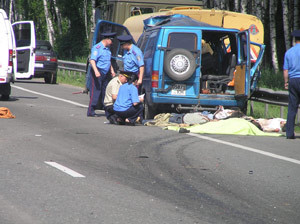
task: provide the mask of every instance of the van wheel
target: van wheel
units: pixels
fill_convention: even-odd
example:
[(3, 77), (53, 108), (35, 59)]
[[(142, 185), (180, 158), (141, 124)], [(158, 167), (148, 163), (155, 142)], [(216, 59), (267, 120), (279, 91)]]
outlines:
[(9, 95), (4, 95), (6, 94), (2, 95), (1, 96), (1, 100), (6, 101), (10, 100), (9, 99)]
[(149, 119), (153, 119), (156, 114), (156, 110), (155, 110), (154, 106), (150, 106), (147, 101), (145, 96), (144, 105), (144, 119), (148, 120)]
[(191, 77), (193, 74), (196, 68), (196, 62), (194, 57), (192, 53), (189, 51), (185, 49), (180, 48), (176, 48), (167, 53), (165, 57), (164, 64), (164, 69), (168, 76), (172, 79), (176, 81), (183, 81)]
[(247, 115), (248, 101), (246, 101), (241, 109), (241, 112), (245, 115)]

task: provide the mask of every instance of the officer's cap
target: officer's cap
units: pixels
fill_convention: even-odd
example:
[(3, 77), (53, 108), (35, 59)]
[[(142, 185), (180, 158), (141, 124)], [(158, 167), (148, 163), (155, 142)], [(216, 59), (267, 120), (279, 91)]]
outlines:
[(292, 32), (292, 36), (296, 37), (300, 37), (300, 30), (295, 30)]
[(130, 35), (121, 35), (116, 38), (120, 41), (120, 44), (130, 43), (132, 40), (132, 36)]
[(116, 32), (104, 32), (106, 33), (102, 33), (102, 36), (105, 38), (109, 38), (107, 39), (114, 38), (116, 36)]
[(132, 76), (133, 73), (131, 72), (129, 72), (121, 70), (120, 69), (119, 74), (120, 74), (124, 76), (128, 79)]

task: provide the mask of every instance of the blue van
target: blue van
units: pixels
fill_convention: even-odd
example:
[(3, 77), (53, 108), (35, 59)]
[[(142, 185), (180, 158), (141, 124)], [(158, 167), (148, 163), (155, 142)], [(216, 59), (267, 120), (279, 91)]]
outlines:
[[(184, 111), (215, 110), (220, 104), (226, 108), (238, 107), (244, 112), (247, 108), (247, 100), (251, 97), (251, 93), (255, 90), (256, 84), (260, 75), (258, 68), (264, 52), (265, 46), (256, 43), (250, 42), (248, 30), (241, 31), (234, 29), (228, 29), (214, 26), (194, 20), (189, 17), (182, 15), (173, 15), (171, 16), (163, 16), (150, 18), (144, 21), (145, 27), (143, 34), (140, 37), (137, 44), (144, 54), (145, 67), (145, 71), (142, 89), (142, 93), (145, 93), (145, 119), (151, 118), (157, 113), (175, 110), (179, 112)], [(122, 60), (122, 51), (117, 41), (115, 41), (112, 50), (116, 66), (123, 66), (117, 62)], [(124, 26), (104, 21), (99, 21), (99, 24), (116, 27), (110, 31), (118, 31), (118, 35), (123, 34), (128, 34), (129, 32)], [(260, 47), (259, 55), (255, 63), (251, 63), (250, 50), (250, 44)]]

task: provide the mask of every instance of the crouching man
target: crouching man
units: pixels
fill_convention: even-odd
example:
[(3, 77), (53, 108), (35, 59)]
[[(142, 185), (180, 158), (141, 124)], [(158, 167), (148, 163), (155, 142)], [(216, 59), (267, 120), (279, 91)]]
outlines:
[(116, 119), (117, 117), (113, 109), (113, 105), (117, 98), (120, 86), (125, 83), (126, 83), (129, 78), (131, 73), (129, 72), (120, 71), (119, 75), (113, 78), (108, 84), (106, 88), (105, 96), (104, 101), (104, 107), (106, 118), (111, 122), (109, 123), (115, 124), (117, 123)]
[(115, 113), (123, 120), (124, 120), (126, 125), (135, 125), (136, 120), (141, 122), (143, 118), (143, 98), (138, 96), (138, 90), (136, 87), (138, 80), (138, 79), (137, 75), (133, 74), (129, 79), (127, 83), (126, 83), (120, 87), (118, 95), (113, 107)]

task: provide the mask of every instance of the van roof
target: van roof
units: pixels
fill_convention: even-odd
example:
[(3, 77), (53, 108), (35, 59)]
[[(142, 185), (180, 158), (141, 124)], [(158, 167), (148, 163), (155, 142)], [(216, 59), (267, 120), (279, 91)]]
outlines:
[[(187, 16), (186, 16), (179, 14), (173, 14), (175, 15), (165, 16), (161, 16), (151, 17), (145, 20), (144, 19), (145, 30), (150, 29), (155, 27), (156, 28), (168, 26), (187, 26), (200, 27), (215, 28), (219, 30), (226, 30), (228, 31), (229, 29), (224, 28), (216, 26), (211, 25), (206, 23), (195, 20)], [(234, 30), (236, 29), (231, 29)]]

